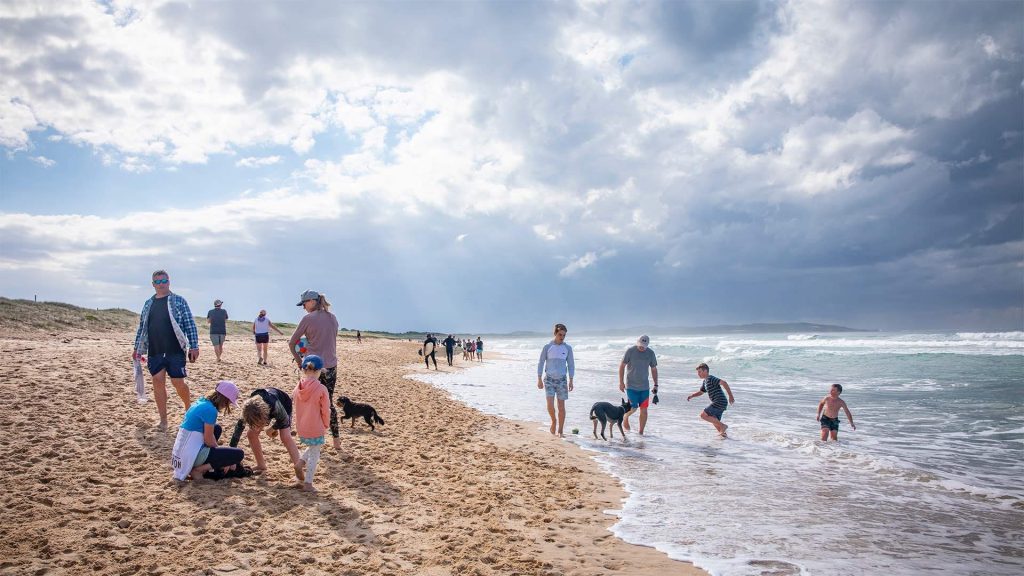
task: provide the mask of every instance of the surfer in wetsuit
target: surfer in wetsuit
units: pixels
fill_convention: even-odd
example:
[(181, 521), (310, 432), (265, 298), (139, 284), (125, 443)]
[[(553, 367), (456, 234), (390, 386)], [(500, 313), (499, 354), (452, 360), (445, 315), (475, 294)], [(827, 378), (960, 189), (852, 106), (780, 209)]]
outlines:
[(430, 364), (430, 360), (433, 359), (434, 367), (437, 371), (436, 352), (437, 339), (433, 335), (428, 333), (423, 344), (423, 355), (426, 366), (429, 370)]

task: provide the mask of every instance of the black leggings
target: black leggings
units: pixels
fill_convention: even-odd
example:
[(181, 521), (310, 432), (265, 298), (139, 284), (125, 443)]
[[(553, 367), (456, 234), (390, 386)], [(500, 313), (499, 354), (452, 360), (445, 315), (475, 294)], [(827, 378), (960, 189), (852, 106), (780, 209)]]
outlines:
[[(232, 465), (237, 465), (241, 463), (244, 457), (244, 451), (238, 448), (226, 447), (216, 446), (218, 447), (211, 447), (207, 458), (205, 464), (210, 464), (214, 470), (219, 470)], [(222, 432), (222, 428), (219, 424), (214, 426), (214, 431), (215, 439), (219, 440)]]
[(437, 367), (436, 358), (436, 351), (432, 351), (432, 352), (424, 356), (426, 367), (429, 368), (430, 366), (430, 360), (433, 359), (435, 369)]
[(329, 394), (330, 412), (330, 428), (333, 438), (339, 438), (339, 428), (336, 407), (334, 401), (334, 395), (337, 373), (337, 367), (325, 368), (320, 376), (320, 381), (327, 389)]
[(446, 349), (446, 351), (447, 361), (449, 366), (453, 365), (454, 350), (452, 349)]

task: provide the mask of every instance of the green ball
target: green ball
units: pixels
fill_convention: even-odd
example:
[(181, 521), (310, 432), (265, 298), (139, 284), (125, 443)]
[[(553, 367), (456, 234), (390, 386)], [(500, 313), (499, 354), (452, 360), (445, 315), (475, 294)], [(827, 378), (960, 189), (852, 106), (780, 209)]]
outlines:
[(577, 428), (573, 428), (572, 431), (573, 434), (579, 434), (579, 429)]

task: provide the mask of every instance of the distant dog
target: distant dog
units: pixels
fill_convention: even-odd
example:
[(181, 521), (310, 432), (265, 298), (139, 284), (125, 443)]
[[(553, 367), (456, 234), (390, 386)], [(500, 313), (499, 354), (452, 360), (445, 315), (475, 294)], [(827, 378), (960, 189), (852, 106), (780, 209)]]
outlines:
[(616, 423), (620, 430), (620, 434), (625, 438), (622, 423), (625, 414), (630, 410), (631, 406), (629, 402), (621, 398), (621, 406), (616, 406), (607, 402), (598, 402), (593, 405), (590, 412), (590, 418), (593, 422), (594, 429), (593, 432), (595, 439), (597, 438), (597, 424), (599, 419), (601, 426), (601, 438), (608, 440), (605, 436), (605, 430), (607, 422), (611, 421), (611, 426), (609, 430), (610, 437), (614, 438), (614, 428)]
[(374, 422), (381, 425), (385, 424), (384, 420), (379, 416), (377, 412), (371, 405), (352, 402), (348, 397), (340, 397), (336, 403), (343, 411), (344, 415), (340, 420), (352, 419), (351, 427), (353, 428), (357, 417), (362, 417), (370, 427), (371, 431), (375, 431)]

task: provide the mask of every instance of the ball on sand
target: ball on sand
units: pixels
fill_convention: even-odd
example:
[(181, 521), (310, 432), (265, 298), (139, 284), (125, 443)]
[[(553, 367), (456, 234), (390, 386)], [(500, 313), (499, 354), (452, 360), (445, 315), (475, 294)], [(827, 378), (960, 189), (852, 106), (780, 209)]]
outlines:
[(573, 428), (572, 431), (573, 434), (579, 434), (579, 429), (577, 428)]

